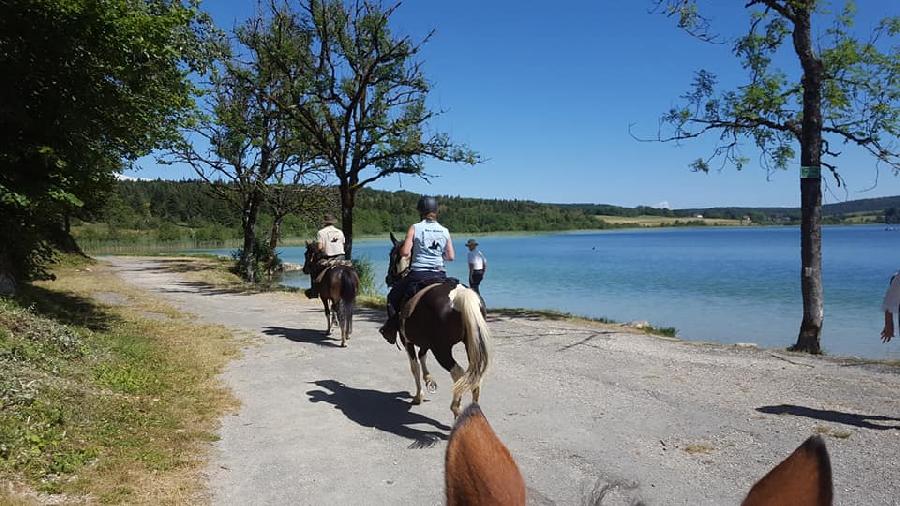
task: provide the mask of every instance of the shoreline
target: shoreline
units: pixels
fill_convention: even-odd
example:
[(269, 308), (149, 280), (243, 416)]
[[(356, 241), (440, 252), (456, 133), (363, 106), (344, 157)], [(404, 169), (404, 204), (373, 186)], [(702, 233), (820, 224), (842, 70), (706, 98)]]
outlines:
[[(622, 322), (605, 317), (592, 317), (569, 312), (550, 309), (538, 309), (518, 307), (499, 307), (487, 309), (489, 315), (513, 318), (537, 318), (547, 321), (563, 321), (585, 326), (596, 326), (638, 336), (649, 336), (662, 340), (679, 342), (693, 345), (729, 349), (755, 350), (771, 353), (777, 352), (796, 357), (809, 357), (827, 359), (844, 363), (863, 364), (875, 364), (900, 369), (900, 359), (888, 358), (874, 358), (861, 356), (825, 353), (817, 355), (789, 351), (785, 347), (772, 347), (753, 342), (729, 343), (711, 340), (694, 339), (680, 335), (675, 327), (658, 326), (649, 320), (636, 320), (628, 322)], [(279, 283), (251, 286), (241, 281), (227, 270), (225, 257), (206, 254), (199, 254), (195, 256), (175, 255), (146, 256), (147, 260), (183, 260), (196, 262), (201, 268), (193, 273), (191, 277), (220, 289), (246, 293), (262, 293), (266, 292), (296, 294), (306, 301), (302, 288), (289, 286)], [(385, 303), (385, 295), (361, 295), (357, 299), (359, 306), (383, 312)], [(215, 263), (201, 264), (202, 260), (211, 260)], [(120, 255), (139, 260), (143, 257)], [(97, 256), (95, 260), (104, 261), (103, 256)]]

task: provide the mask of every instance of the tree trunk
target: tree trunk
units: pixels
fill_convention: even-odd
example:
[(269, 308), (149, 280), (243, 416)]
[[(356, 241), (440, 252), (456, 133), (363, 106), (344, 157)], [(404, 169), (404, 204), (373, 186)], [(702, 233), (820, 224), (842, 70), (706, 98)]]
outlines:
[(821, 168), (822, 125), (821, 108), (822, 84), (824, 70), (822, 62), (814, 54), (811, 41), (811, 8), (796, 7), (797, 14), (794, 24), (793, 38), (795, 50), (799, 57), (803, 68), (803, 114), (800, 139), (801, 149), (801, 285), (803, 304), (803, 317), (797, 341), (790, 349), (816, 354), (821, 353), (820, 335), (824, 318), (824, 302), (821, 266)]
[(353, 228), (353, 211), (355, 196), (355, 191), (350, 189), (348, 185), (341, 184), (340, 190), (341, 202), (342, 230), (345, 237), (345, 256), (348, 260), (352, 260)]
[(255, 253), (255, 230), (259, 212), (260, 202), (259, 196), (255, 192), (249, 196), (244, 208), (242, 219), (243, 241), (243, 247), (239, 261), (239, 271), (242, 278), (247, 281), (253, 283), (257, 282), (255, 269), (257, 261)]
[(17, 291), (17, 282), (13, 265), (14, 265), (10, 255), (3, 251), (0, 251), (0, 296), (12, 297), (16, 295)]
[(280, 230), (281, 224), (285, 216), (276, 214), (273, 217), (273, 221), (272, 226), (270, 231), (269, 242), (269, 249), (274, 256), (274, 252), (280, 239)]

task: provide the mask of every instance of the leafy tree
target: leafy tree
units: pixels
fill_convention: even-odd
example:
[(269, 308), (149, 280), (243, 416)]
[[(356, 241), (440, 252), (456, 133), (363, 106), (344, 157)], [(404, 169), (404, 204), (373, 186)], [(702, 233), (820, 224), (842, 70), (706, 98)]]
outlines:
[[(466, 147), (453, 144), (447, 134), (428, 131), (428, 124), (438, 113), (427, 108), (426, 100), (430, 87), (416, 58), (422, 46), (430, 36), (417, 44), (408, 37), (397, 37), (390, 32), (389, 19), (396, 7), (384, 8), (377, 2), (362, 1), (348, 4), (341, 0), (301, 0), (299, 12), (292, 11), (288, 5), (273, 6), (273, 16), (292, 20), (297, 47), (305, 46), (308, 53), (299, 58), (289, 59), (274, 45), (267, 53), (267, 58), (281, 62), (284, 78), (293, 80), (291, 97), (284, 107), (308, 135), (312, 148), (328, 165), (336, 177), (341, 201), (342, 227), (346, 237), (346, 254), (352, 256), (353, 216), (358, 191), (370, 183), (393, 174), (424, 176), (424, 164), (427, 158), (473, 164), (479, 161), (478, 155)], [(299, 68), (295, 66), (298, 61), (305, 66)]]
[[(718, 92), (716, 76), (705, 69), (697, 72), (691, 91), (682, 96), (684, 103), (663, 115), (659, 141), (681, 141), (717, 131), (719, 141), (710, 158), (695, 160), (693, 170), (707, 172), (714, 158), (740, 169), (749, 161), (741, 152), (741, 141), (748, 140), (761, 152), (762, 165), (770, 170), (786, 169), (796, 156), (795, 145), (800, 147), (801, 239), (801, 285), (803, 301), (803, 318), (794, 350), (820, 354), (820, 334), (824, 318), (821, 272), (821, 166), (829, 171), (838, 185), (844, 184), (837, 166), (838, 144), (850, 144), (869, 152), (878, 162), (900, 171), (897, 143), (900, 127), (900, 54), (896, 45), (890, 45), (900, 31), (900, 17), (885, 18), (865, 41), (853, 37), (854, 4), (848, 1), (841, 13), (829, 12), (826, 2), (814, 0), (748, 0), (745, 7), (751, 10), (748, 33), (736, 39), (732, 50), (749, 76), (745, 84), (733, 90)], [(702, 15), (695, 0), (656, 0), (656, 7), (677, 20), (679, 26), (700, 39), (714, 41), (710, 20)], [(773, 64), (783, 47), (788, 45), (799, 65), (799, 80), (790, 78), (795, 73), (781, 70)], [(814, 45), (813, 24), (831, 18), (831, 23)]]
[(176, 127), (191, 111), (193, 86), (187, 75), (202, 70), (217, 46), (216, 36), (207, 17), (198, 10), (196, 1), (164, 0), (17, 0), (4, 3), (0, 24), (0, 140), (0, 226), (5, 238), (0, 243), (0, 283), (10, 292), (20, 280), (50, 277), (44, 266), (52, 258), (51, 244), (68, 241), (65, 225), (68, 216), (83, 207), (100, 207), (124, 161), (134, 160), (177, 132)]
[[(243, 244), (237, 259), (239, 274), (247, 281), (258, 282), (259, 262), (272, 260), (258, 256), (272, 254), (277, 243), (278, 227), (288, 212), (310, 204), (305, 194), (312, 193), (313, 186), (300, 187), (300, 183), (321, 182), (317, 175), (319, 167), (306, 144), (305, 135), (281, 105), (290, 89), (269, 53), (261, 53), (259, 47), (265, 47), (293, 67), (301, 65), (305, 47), (294, 45), (304, 35), (292, 33), (295, 27), (283, 17), (277, 15), (268, 20), (260, 16), (251, 19), (236, 30), (236, 55), (223, 58), (214, 74), (204, 106), (205, 114), (193, 125), (185, 129), (185, 137), (172, 145), (162, 161), (166, 163), (184, 163), (190, 165), (201, 178), (210, 184), (214, 193), (234, 206), (240, 212)], [(267, 200), (276, 212), (271, 243), (262, 243), (257, 233), (257, 225)], [(286, 180), (295, 186), (289, 190), (283, 187)]]

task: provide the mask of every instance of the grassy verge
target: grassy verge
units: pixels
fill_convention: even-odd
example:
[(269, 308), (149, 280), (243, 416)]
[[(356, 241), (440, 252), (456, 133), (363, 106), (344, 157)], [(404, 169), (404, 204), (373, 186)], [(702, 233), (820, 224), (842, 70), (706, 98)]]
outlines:
[(74, 502), (178, 504), (205, 502), (201, 475), (208, 443), (214, 440), (217, 421), (223, 412), (235, 408), (235, 401), (215, 378), (229, 359), (237, 353), (238, 345), (226, 328), (194, 324), (172, 307), (128, 286), (101, 265), (67, 265), (57, 270), (58, 281), (27, 286), (16, 300), (0, 299), (0, 480), (10, 485), (0, 492), (0, 503)]
[(597, 324), (616, 327), (629, 332), (675, 338), (678, 330), (674, 327), (657, 327), (645, 322), (639, 325), (630, 325), (621, 323), (605, 317), (594, 318), (577, 315), (571, 313), (552, 310), (537, 310), (521, 308), (490, 308), (489, 313), (501, 316), (566, 321), (583, 324)]

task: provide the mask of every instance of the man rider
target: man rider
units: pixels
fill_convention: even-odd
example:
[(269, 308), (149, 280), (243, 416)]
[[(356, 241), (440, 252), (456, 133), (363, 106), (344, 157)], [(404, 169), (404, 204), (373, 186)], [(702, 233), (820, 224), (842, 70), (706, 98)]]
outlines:
[(318, 248), (322, 255), (318, 262), (317, 268), (312, 270), (310, 274), (311, 287), (307, 292), (308, 298), (313, 298), (318, 296), (315, 280), (322, 268), (327, 266), (331, 260), (342, 260), (346, 257), (344, 248), (345, 240), (343, 232), (335, 226), (337, 220), (333, 214), (328, 213), (324, 215), (323, 226), (317, 233), (317, 238)]

